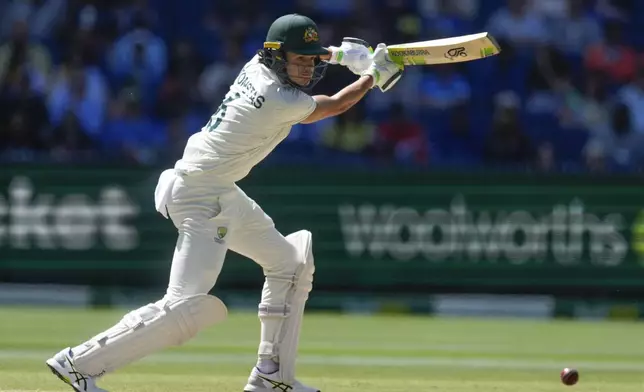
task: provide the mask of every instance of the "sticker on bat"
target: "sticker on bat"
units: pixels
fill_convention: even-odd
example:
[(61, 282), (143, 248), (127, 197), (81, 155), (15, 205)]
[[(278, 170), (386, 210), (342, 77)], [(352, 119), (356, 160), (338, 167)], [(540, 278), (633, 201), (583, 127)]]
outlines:
[(430, 56), (432, 54), (426, 49), (403, 49), (393, 48), (389, 50), (391, 56), (400, 57), (426, 56)]
[(495, 54), (495, 52), (494, 48), (490, 47), (485, 47), (487, 48), (482, 48), (480, 51), (480, 56), (483, 58), (491, 56)]
[(458, 48), (453, 48), (447, 51), (444, 56), (448, 59), (452, 60), (457, 57), (467, 57), (467, 53), (464, 47), (456, 47)]

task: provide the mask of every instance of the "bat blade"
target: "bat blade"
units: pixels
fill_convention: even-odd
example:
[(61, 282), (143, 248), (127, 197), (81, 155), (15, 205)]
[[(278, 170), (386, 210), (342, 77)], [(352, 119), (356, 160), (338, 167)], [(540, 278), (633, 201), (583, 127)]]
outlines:
[(414, 65), (425, 65), (472, 61), (481, 59), (499, 54), (502, 51), (495, 39), (487, 32), (482, 33), (425, 41), (392, 45), (388, 45), (387, 47), (390, 58), (396, 63), (407, 66)]

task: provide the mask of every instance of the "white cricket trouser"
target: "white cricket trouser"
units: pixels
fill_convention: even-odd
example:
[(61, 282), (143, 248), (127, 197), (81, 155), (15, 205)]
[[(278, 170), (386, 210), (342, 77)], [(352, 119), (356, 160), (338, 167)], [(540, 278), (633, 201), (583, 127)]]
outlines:
[(214, 286), (220, 273), (228, 249), (251, 259), (261, 266), (266, 279), (262, 291), (262, 298), (258, 308), (258, 315), (261, 322), (261, 336), (258, 351), (258, 366), (270, 360), (279, 364), (279, 378), (288, 385), (295, 383), (295, 361), (305, 304), (312, 287), (314, 268), (311, 233), (305, 230), (289, 234), (287, 238), (277, 231), (271, 218), (235, 184), (221, 184), (211, 175), (178, 176), (172, 171), (166, 171), (161, 175), (155, 194), (155, 205), (158, 211), (169, 216), (178, 230), (178, 238), (172, 263), (168, 289), (163, 300), (168, 301), (208, 293)]
[[(262, 338), (258, 355), (281, 359), (280, 376), (293, 380), (294, 360), (300, 328), (302, 311), (312, 284), (313, 261), (310, 249), (310, 233), (303, 231), (289, 235), (288, 240), (277, 231), (271, 218), (234, 184), (219, 184), (209, 175), (189, 177), (177, 176), (173, 170), (166, 170), (160, 177), (155, 192), (155, 208), (165, 216), (170, 218), (179, 231), (166, 294), (161, 300), (130, 312), (117, 324), (84, 343), (72, 349), (75, 364), (80, 371), (92, 376), (102, 375), (166, 347), (182, 344), (202, 329), (225, 319), (226, 313), (225, 305), (215, 298), (206, 296), (215, 284), (223, 265), (228, 248), (255, 261), (263, 268), (266, 278), (258, 313), (262, 324)], [(283, 355), (279, 354), (279, 347), (283, 348)]]
[(156, 207), (160, 212), (168, 214), (178, 231), (178, 238), (173, 257), (169, 282), (165, 299), (173, 299), (208, 293), (214, 286), (220, 273), (228, 249), (247, 257), (259, 264), (267, 272), (278, 274), (292, 275), (299, 265), (296, 248), (276, 229), (273, 220), (250, 198), (235, 184), (218, 184), (215, 178), (206, 174), (191, 176), (177, 176), (172, 169), (162, 174), (155, 196)]

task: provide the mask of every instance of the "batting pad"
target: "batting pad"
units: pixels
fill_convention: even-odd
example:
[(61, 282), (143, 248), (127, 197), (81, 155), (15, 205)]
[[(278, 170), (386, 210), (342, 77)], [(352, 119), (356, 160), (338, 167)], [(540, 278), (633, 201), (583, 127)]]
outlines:
[(126, 314), (118, 324), (91, 339), (85, 344), (74, 349), (74, 364), (77, 370), (83, 374), (95, 377), (110, 372), (162, 349), (171, 346), (181, 345), (193, 337), (202, 330), (214, 324), (224, 321), (227, 316), (227, 308), (219, 298), (209, 295), (202, 294), (169, 302), (162, 300), (156, 303), (147, 305)]
[(297, 249), (299, 265), (294, 276), (277, 276), (267, 273), (262, 298), (258, 313), (262, 324), (262, 328), (273, 333), (263, 333), (263, 340), (260, 344), (259, 351), (259, 358), (272, 358), (279, 362), (279, 372), (282, 383), (291, 384), (295, 381), (295, 365), (304, 309), (309, 293), (312, 289), (313, 275), (315, 270), (312, 252), (312, 242), (311, 233), (303, 230), (289, 235), (285, 238)]

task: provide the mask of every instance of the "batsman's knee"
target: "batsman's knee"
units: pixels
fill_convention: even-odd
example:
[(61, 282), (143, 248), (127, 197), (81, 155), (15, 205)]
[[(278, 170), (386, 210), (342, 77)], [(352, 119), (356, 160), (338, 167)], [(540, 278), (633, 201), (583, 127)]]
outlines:
[(291, 306), (294, 301), (299, 302), (305, 302), (308, 298), (308, 293), (312, 290), (313, 284), (313, 276), (315, 271), (314, 260), (312, 252), (312, 236), (309, 231), (303, 230), (286, 236), (287, 241), (295, 247), (295, 255), (294, 260), (288, 260), (288, 264), (289, 268), (278, 272), (265, 272), (266, 280), (262, 297), (262, 303), (260, 303), (258, 311), (260, 317), (288, 317), (290, 314)]
[(286, 237), (287, 241), (295, 247), (296, 251), (296, 262), (297, 266), (295, 274), (296, 281), (295, 284), (308, 292), (312, 290), (313, 275), (315, 271), (314, 260), (312, 252), (312, 234), (308, 231), (302, 230), (295, 233), (290, 234)]

